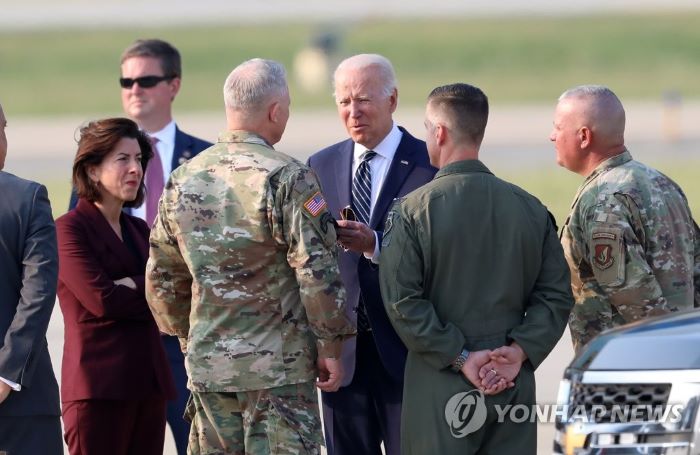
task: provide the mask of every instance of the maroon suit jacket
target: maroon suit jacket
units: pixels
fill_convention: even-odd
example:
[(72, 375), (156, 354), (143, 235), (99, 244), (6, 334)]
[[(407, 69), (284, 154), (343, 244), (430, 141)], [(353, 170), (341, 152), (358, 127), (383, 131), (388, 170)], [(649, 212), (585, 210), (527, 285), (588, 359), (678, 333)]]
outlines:
[[(148, 250), (149, 229), (143, 220), (122, 213), (120, 221), (125, 242), (121, 241), (95, 205), (81, 198), (76, 208), (56, 220), (59, 257), (58, 297), (64, 319), (65, 331), (61, 381), (61, 398), (63, 402), (88, 399), (140, 399), (161, 396), (167, 399), (173, 398), (175, 393), (172, 376), (161, 342), (159, 332), (145, 299), (144, 276)], [(121, 285), (115, 285), (113, 281), (130, 276), (138, 286), (136, 291)], [(127, 237), (137, 250), (132, 252), (128, 246)]]

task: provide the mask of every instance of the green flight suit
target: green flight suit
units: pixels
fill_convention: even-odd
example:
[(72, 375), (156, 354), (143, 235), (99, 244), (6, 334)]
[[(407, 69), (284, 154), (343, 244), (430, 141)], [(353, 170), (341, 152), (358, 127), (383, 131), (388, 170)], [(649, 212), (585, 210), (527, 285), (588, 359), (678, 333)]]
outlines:
[[(534, 370), (552, 350), (563, 333), (573, 302), (568, 268), (551, 218), (546, 208), (535, 198), (516, 186), (497, 178), (477, 159), (448, 164), (436, 174), (435, 179), (396, 204), (388, 216), (380, 261), (380, 282), (385, 306), (392, 323), (409, 350), (405, 374), (401, 437), (402, 453), (422, 455), (437, 454), (534, 454), (536, 450), (536, 426), (534, 422), (517, 423), (507, 420), (496, 425), (498, 414), (494, 405), (535, 404)], [(493, 397), (479, 398), (485, 405), (484, 425), (459, 438), (452, 436), (446, 413), (447, 402), (456, 394), (475, 389), (462, 375), (449, 368), (464, 346), (471, 351), (496, 348), (516, 340), (528, 356), (513, 387)]]

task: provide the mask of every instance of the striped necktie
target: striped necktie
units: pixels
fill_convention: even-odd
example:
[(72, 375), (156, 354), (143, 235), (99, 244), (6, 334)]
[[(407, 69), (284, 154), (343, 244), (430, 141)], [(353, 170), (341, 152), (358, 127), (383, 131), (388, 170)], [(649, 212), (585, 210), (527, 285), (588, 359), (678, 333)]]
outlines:
[[(353, 180), (352, 191), (352, 201), (354, 210), (359, 221), (369, 226), (371, 210), (371, 197), (372, 191), (370, 161), (376, 156), (376, 152), (368, 150), (361, 156), (362, 160), (357, 169)], [(366, 308), (362, 295), (360, 295), (357, 310), (357, 330), (360, 332), (366, 332), (371, 330)]]
[(144, 177), (146, 189), (146, 221), (149, 227), (152, 227), (158, 210), (158, 203), (164, 188), (164, 179), (161, 159), (156, 145), (158, 141), (156, 137), (149, 136), (153, 153), (153, 156), (147, 166)]
[(357, 215), (358, 221), (368, 225), (370, 221), (371, 207), (371, 200), (372, 190), (370, 161), (376, 156), (376, 152), (368, 150), (361, 157), (362, 160), (357, 169), (354, 176), (352, 188), (352, 197), (353, 207)]

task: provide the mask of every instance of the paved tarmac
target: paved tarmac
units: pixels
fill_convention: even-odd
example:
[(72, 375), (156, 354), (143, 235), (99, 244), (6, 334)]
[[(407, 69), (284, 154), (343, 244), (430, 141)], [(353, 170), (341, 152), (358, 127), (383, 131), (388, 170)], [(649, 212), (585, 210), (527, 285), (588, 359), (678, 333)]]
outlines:
[[(71, 165), (76, 149), (76, 140), (80, 126), (97, 116), (50, 118), (13, 117), (12, 112), (6, 112), (8, 123), (7, 133), (9, 144), (6, 170), (30, 178), (43, 179), (70, 178)], [(551, 129), (555, 101), (550, 105), (492, 106), (481, 155), (485, 163), (499, 167), (527, 167), (555, 166), (553, 148), (548, 139)], [(700, 101), (687, 101), (679, 107), (667, 107), (661, 102), (625, 102), (627, 116), (626, 141), (636, 158), (653, 161), (697, 157), (700, 140)], [(301, 160), (323, 147), (343, 139), (346, 133), (334, 110), (296, 111), (292, 108), (290, 119), (283, 138), (276, 148)], [(215, 142), (218, 133), (225, 128), (224, 112), (177, 114), (176, 120), (186, 132)], [(423, 109), (399, 107), (394, 119), (417, 137), (424, 138)]]
[[(536, 371), (537, 395), (538, 404), (551, 404), (556, 403), (558, 385), (565, 368), (573, 357), (573, 352), (570, 337), (567, 330), (555, 349)], [(59, 305), (57, 300), (47, 334), (48, 344), (52, 361), (57, 378), (60, 382), (61, 362), (63, 343), (63, 323)], [(538, 429), (538, 455), (551, 454), (552, 440), (554, 433), (554, 424), (539, 424)], [(165, 444), (164, 455), (176, 455), (174, 444), (168, 427)]]
[[(25, 177), (43, 180), (62, 178), (69, 180), (71, 161), (76, 148), (74, 138), (77, 127), (88, 119), (78, 117), (54, 119), (15, 118), (8, 112), (8, 134), (9, 148), (6, 170)], [(553, 106), (494, 106), (482, 151), (483, 160), (496, 167), (555, 166), (553, 148), (547, 139), (550, 131)], [(683, 159), (697, 154), (700, 137), (700, 102), (686, 103), (679, 112), (667, 112), (661, 103), (628, 103), (628, 142), (636, 156), (646, 159)], [(333, 110), (312, 112), (293, 112), (284, 138), (277, 148), (304, 160), (311, 153), (324, 146), (345, 138), (345, 132)], [(550, 404), (555, 402), (558, 384), (563, 372), (573, 355), (568, 330), (555, 349), (536, 372), (538, 404)], [(223, 113), (179, 115), (177, 120), (186, 131), (213, 140), (223, 127)], [(56, 374), (60, 379), (60, 364), (63, 340), (62, 320), (57, 303), (48, 333), (48, 340)], [(419, 138), (423, 136), (423, 112), (418, 109), (399, 109), (396, 120)], [(538, 455), (551, 453), (553, 424), (541, 424), (538, 429)], [(168, 433), (164, 454), (170, 455), (175, 453), (173, 444)], [(669, 119), (675, 119), (671, 125)]]

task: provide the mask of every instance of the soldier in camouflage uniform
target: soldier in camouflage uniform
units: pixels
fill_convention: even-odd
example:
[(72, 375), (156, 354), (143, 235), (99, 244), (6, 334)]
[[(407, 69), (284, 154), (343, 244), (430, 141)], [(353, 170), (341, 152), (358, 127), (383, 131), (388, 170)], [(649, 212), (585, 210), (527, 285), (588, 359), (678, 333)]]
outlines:
[(624, 144), (625, 113), (622, 104), (612, 91), (602, 86), (581, 86), (566, 91), (559, 99), (555, 114), (554, 129), (549, 139), (555, 143), (558, 164), (587, 178), (575, 196), (570, 214), (560, 235), (572, 276), (572, 287), (576, 301), (569, 323), (576, 352), (601, 331), (648, 317), (700, 306), (700, 233), (691, 213), (685, 196), (677, 184), (663, 174), (632, 159)]
[(185, 354), (189, 388), (193, 394), (186, 413), (192, 421), (188, 453), (237, 454), (318, 453), (322, 438), (314, 379), (318, 376), (317, 386), (324, 391), (338, 390), (342, 376), (339, 359), (341, 342), (356, 331), (345, 317), (345, 291), (341, 283), (336, 260), (336, 234), (315, 176), (308, 167), (271, 147), (281, 139), (289, 114), (289, 97), (284, 68), (274, 61), (255, 59), (242, 64), (230, 73), (224, 87), (228, 131), (221, 134), (217, 143), (173, 172), (161, 198), (158, 216), (151, 235), (151, 247), (147, 270), (147, 298), (161, 331), (178, 336)]

